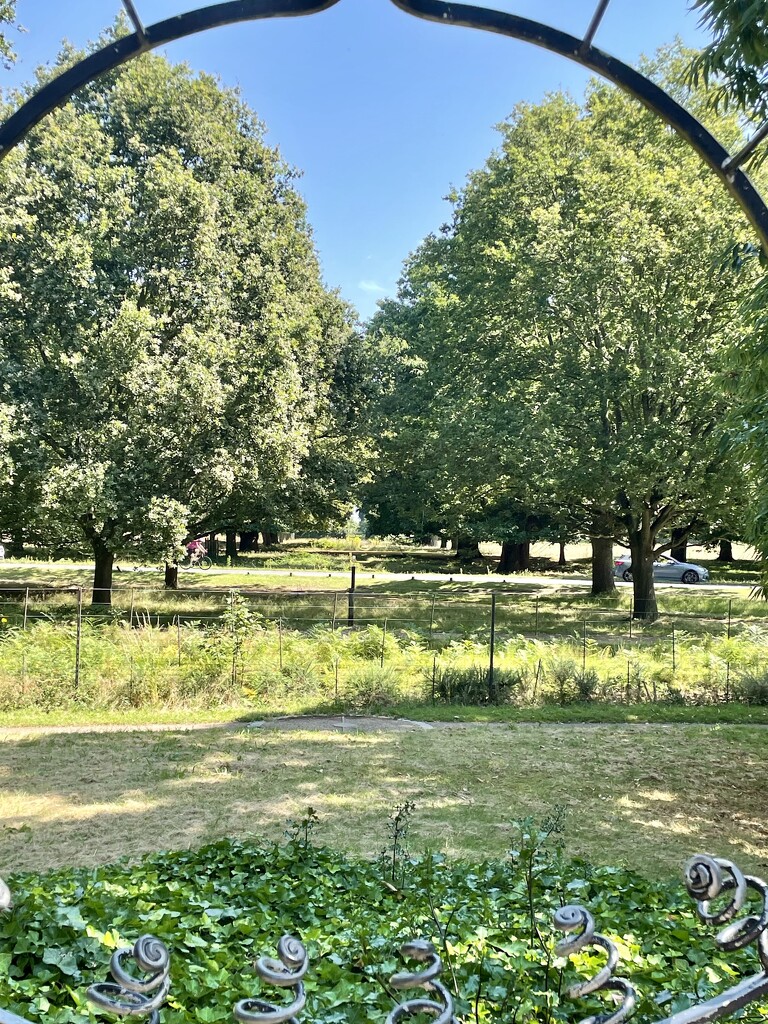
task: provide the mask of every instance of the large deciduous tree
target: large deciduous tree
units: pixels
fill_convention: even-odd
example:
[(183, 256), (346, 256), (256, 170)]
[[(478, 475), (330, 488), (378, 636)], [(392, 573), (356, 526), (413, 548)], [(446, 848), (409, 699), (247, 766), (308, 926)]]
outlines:
[(294, 173), (264, 141), (264, 128), (236, 93), (159, 56), (145, 56), (83, 88), (68, 105), (52, 114), (0, 167), (0, 382), (10, 473), (0, 481), (3, 527), (11, 530), (21, 519), (29, 534), (53, 540), (81, 532), (95, 556), (94, 601), (108, 601), (114, 558), (125, 552), (170, 558), (184, 537), (222, 525), (228, 510), (255, 491), (270, 490), (300, 476), (318, 427), (328, 421), (329, 391), (351, 333), (349, 312), (323, 286), (303, 204), (292, 184)]
[[(454, 216), (439, 238), (430, 238), (408, 263), (397, 306), (386, 306), (372, 324), (373, 335), (383, 335), (405, 368), (402, 395), (386, 414), (392, 430), (381, 433), (383, 463), (408, 468), (414, 484), (428, 478), (430, 508), (456, 499), (482, 535), (523, 540), (528, 529), (566, 522), (594, 540), (596, 590), (612, 589), (611, 542), (621, 538), (632, 548), (636, 616), (652, 620), (657, 615), (652, 569), (653, 556), (667, 546), (667, 531), (704, 517), (726, 484), (721, 445), (728, 403), (722, 383), (724, 355), (737, 335), (737, 307), (745, 283), (728, 255), (749, 236), (747, 226), (720, 185), (682, 140), (616, 88), (593, 84), (583, 105), (559, 94), (538, 105), (522, 104), (501, 128), (501, 146), (454, 200)], [(660, 63), (672, 78), (669, 87), (679, 91), (680, 55), (666, 54)], [(737, 119), (721, 117), (718, 126), (729, 142), (740, 137)], [(398, 403), (409, 412), (407, 436), (398, 424)], [(422, 410), (424, 442), (410, 443), (420, 424), (415, 408)]]

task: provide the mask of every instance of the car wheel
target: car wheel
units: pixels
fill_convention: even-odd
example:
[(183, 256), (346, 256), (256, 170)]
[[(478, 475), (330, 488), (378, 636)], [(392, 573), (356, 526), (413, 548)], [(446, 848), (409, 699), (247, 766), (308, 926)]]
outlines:
[(693, 570), (687, 570), (682, 574), (681, 581), (686, 584), (694, 584), (699, 582), (699, 575)]
[(632, 582), (633, 578), (632, 573), (629, 569), (623, 571), (622, 575), (622, 579), (626, 582)]

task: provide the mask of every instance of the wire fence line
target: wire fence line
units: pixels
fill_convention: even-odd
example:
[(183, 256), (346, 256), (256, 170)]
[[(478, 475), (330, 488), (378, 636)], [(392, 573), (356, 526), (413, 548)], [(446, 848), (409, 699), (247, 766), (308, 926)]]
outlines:
[(190, 623), (204, 627), (224, 622), (233, 597), (254, 621), (279, 622), (286, 628), (305, 630), (317, 625), (335, 629), (373, 625), (392, 630), (415, 630), (438, 642), (451, 635), (473, 635), (480, 639), (499, 633), (515, 633), (534, 638), (597, 640), (605, 643), (654, 644), (684, 633), (730, 638), (749, 633), (752, 637), (768, 633), (768, 616), (738, 614), (743, 601), (707, 599), (704, 610), (683, 610), (661, 607), (661, 620), (649, 626), (633, 618), (632, 606), (581, 604), (568, 592), (540, 593), (516, 590), (482, 591), (468, 589), (447, 594), (429, 590), (403, 593), (358, 590), (260, 590), (249, 588), (167, 590), (143, 586), (112, 588), (112, 604), (90, 606), (84, 602), (85, 587), (33, 586), (0, 588), (0, 613), (4, 626), (26, 628), (35, 621), (108, 623), (123, 622), (130, 626), (153, 625), (159, 627)]
[[(311, 685), (304, 677), (309, 663), (329, 661), (335, 674), (334, 701), (340, 698), (340, 657), (353, 677), (359, 672), (358, 656), (399, 676), (426, 672), (433, 697), (455, 702), (463, 694), (471, 704), (480, 695), (495, 703), (513, 686), (519, 695), (527, 688), (531, 702), (542, 696), (543, 685), (559, 687), (561, 703), (567, 691), (589, 691), (587, 698), (658, 701), (677, 699), (679, 684), (698, 687), (704, 700), (719, 702), (733, 700), (732, 664), (738, 687), (744, 665), (768, 647), (768, 621), (760, 605), (705, 598), (703, 612), (668, 607), (661, 621), (649, 626), (632, 621), (632, 607), (584, 602), (571, 592), (542, 593), (507, 590), (414, 591), (403, 593), (339, 590), (268, 591), (245, 588), (169, 591), (139, 585), (112, 589), (112, 606), (89, 607), (90, 588), (38, 586), (0, 589), (0, 689), (6, 687), (5, 703), (34, 690), (55, 706), (67, 678), (67, 697), (87, 701), (94, 686), (118, 687), (127, 670), (127, 701), (132, 704), (161, 677), (181, 691), (203, 686), (202, 663), (211, 660), (212, 693), (227, 674), (233, 690), (246, 679), (260, 677), (272, 660), (279, 669), (278, 689), (294, 677), (298, 689)], [(358, 700), (361, 686), (378, 693), (382, 685), (373, 677), (352, 687)], [(414, 669), (419, 657), (429, 662)]]

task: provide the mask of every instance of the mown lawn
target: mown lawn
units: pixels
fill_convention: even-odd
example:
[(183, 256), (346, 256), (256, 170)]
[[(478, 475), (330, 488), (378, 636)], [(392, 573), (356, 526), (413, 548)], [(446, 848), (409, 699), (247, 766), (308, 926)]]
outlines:
[(566, 851), (597, 863), (626, 865), (656, 877), (676, 872), (687, 855), (703, 850), (736, 859), (744, 867), (763, 871), (768, 863), (768, 829), (764, 814), (768, 792), (768, 745), (765, 730), (749, 727), (653, 726), (451, 726), (442, 728), (360, 732), (349, 722), (345, 731), (294, 731), (240, 726), (187, 733), (122, 733), (40, 736), (1, 736), (0, 745), (0, 873), (102, 863), (157, 850), (193, 847), (220, 837), (255, 837), (260, 842), (281, 838), (288, 819), (300, 818), (311, 805), (320, 814), (316, 840), (351, 853), (374, 857), (386, 843), (388, 814), (406, 799), (417, 804), (409, 843), (414, 850), (431, 848), (474, 859), (503, 854), (511, 842), (511, 822), (529, 814), (541, 816), (560, 804), (566, 808)]

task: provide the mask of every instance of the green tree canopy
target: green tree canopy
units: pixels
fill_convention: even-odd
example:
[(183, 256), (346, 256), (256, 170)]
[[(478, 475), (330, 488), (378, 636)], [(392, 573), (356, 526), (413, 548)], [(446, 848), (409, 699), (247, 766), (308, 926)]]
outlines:
[(216, 528), (252, 499), (299, 477), (317, 438), (333, 419), (331, 392), (354, 336), (348, 308), (324, 288), (302, 200), (293, 186), (295, 174), (264, 141), (264, 128), (235, 92), (158, 56), (145, 56), (85, 87), (70, 103), (50, 116), (0, 167), (0, 366), (10, 474), (3, 487), (3, 524), (51, 540), (79, 532), (87, 538), (96, 556), (95, 598), (107, 598), (114, 556), (129, 551), (168, 557), (185, 536)]
[[(633, 548), (637, 615), (653, 618), (656, 612), (652, 575), (653, 553), (665, 547), (664, 532), (704, 513), (723, 487), (722, 433), (728, 405), (721, 378), (725, 355), (738, 333), (736, 313), (744, 282), (728, 255), (749, 236), (746, 224), (716, 179), (685, 144), (661, 122), (611, 85), (592, 85), (583, 104), (557, 94), (538, 105), (522, 104), (501, 127), (501, 146), (455, 197), (453, 219), (438, 237), (429, 238), (408, 263), (397, 303), (384, 306), (371, 328), (398, 365), (383, 411), (382, 464), (413, 487), (421, 487), (432, 518), (463, 514), (477, 535), (513, 540), (556, 534), (567, 527), (597, 538), (621, 538)], [(661, 62), (679, 90), (680, 54), (665, 54)], [(721, 135), (739, 138), (738, 121), (721, 117)]]

